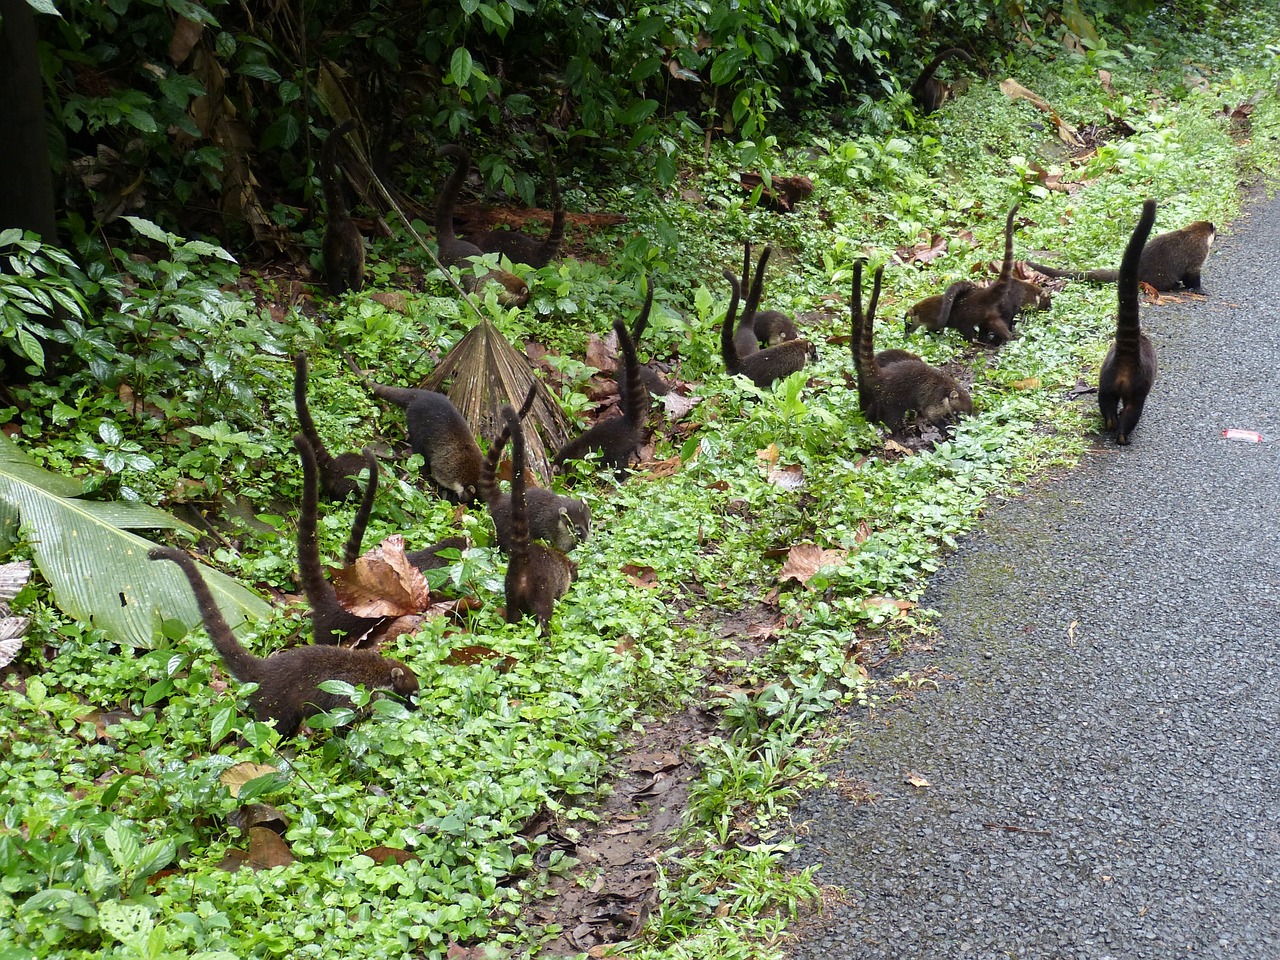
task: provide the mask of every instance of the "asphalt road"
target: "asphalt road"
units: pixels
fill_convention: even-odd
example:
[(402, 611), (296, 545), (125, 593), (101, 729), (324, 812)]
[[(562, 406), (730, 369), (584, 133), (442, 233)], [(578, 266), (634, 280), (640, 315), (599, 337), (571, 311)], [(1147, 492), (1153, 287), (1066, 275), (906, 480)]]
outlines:
[[(823, 864), (817, 879), (846, 888), (848, 900), (807, 925), (789, 951), (796, 960), (859, 958), (1145, 958), (1280, 959), (1280, 270), (1280, 202), (1259, 197), (1214, 247), (1204, 272), (1206, 299), (1143, 308), (1143, 324), (1158, 349), (1160, 374), (1129, 449), (1103, 439), (1078, 469), (992, 511), (931, 583), (925, 602), (941, 610), (942, 639), (933, 652), (910, 654), (898, 668), (919, 674), (932, 664), (943, 678), (938, 692), (921, 691), (906, 705), (855, 716), (854, 745), (831, 772), (870, 789), (876, 799), (857, 803), (828, 788), (807, 797), (794, 816), (806, 833), (793, 865)], [(1261, 432), (1262, 444), (1223, 439), (1227, 427)], [(906, 783), (909, 773), (927, 779), (927, 788)]]

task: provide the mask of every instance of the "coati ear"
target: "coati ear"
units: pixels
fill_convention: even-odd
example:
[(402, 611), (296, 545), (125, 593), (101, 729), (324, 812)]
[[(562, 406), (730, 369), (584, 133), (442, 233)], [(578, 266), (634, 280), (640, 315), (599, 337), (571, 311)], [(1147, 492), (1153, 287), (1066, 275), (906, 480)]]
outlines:
[(391, 672), (391, 677), (394, 681), (398, 681), (404, 677), (404, 671), (398, 667), (394, 667)]

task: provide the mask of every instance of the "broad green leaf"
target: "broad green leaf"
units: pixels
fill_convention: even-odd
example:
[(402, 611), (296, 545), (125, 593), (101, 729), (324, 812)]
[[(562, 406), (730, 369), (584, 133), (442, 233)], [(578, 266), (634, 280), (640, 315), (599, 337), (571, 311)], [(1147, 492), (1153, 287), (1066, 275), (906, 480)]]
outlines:
[(140, 837), (136, 828), (126, 821), (116, 820), (107, 827), (104, 833), (104, 841), (117, 868), (122, 872), (132, 870), (137, 862), (141, 846)]
[[(155, 544), (127, 531), (134, 529), (191, 529), (173, 516), (145, 504), (76, 500), (82, 490), (78, 482), (43, 470), (8, 437), (0, 434), (0, 503), (19, 514), (22, 531), (31, 544), (37, 567), (51, 586), (56, 604), (65, 614), (103, 629), (117, 642), (136, 647), (149, 647), (163, 618), (180, 619), (190, 630), (202, 622), (187, 580), (174, 564), (148, 561), (147, 553)], [(272, 607), (230, 577), (206, 568), (203, 575), (233, 629), (249, 619), (268, 616)], [(4, 531), (6, 511), (0, 509), (0, 535)]]
[(149, 239), (166, 245), (170, 244), (169, 234), (152, 222), (135, 216), (124, 216), (123, 219), (130, 223), (138, 232)]
[(149, 911), (145, 907), (135, 904), (122, 903), (114, 900), (108, 900), (100, 904), (98, 919), (102, 929), (124, 945), (138, 952), (139, 956), (146, 956), (146, 944), (154, 928), (154, 921)]
[(468, 82), (472, 73), (473, 61), (472, 56), (466, 48), (462, 47), (455, 50), (451, 60), (450, 71), (454, 84), (459, 87), (464, 87)]

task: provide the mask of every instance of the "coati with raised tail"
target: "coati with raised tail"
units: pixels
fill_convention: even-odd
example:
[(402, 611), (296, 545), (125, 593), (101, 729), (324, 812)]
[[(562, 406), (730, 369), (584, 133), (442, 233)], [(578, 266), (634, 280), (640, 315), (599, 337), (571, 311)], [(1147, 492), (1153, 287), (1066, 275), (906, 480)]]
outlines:
[[(651, 399), (640, 370), (636, 347), (623, 320), (615, 319), (613, 327), (623, 354), (625, 371), (624, 380), (626, 392), (620, 391), (621, 416), (599, 422), (578, 437), (566, 443), (556, 454), (555, 463), (559, 468), (571, 460), (585, 459), (590, 453), (599, 452), (601, 465), (610, 467), (617, 473), (624, 472), (645, 442)], [(637, 327), (641, 332), (646, 326), (653, 302), (654, 286), (650, 279)]]
[[(590, 536), (590, 510), (585, 502), (541, 487), (526, 486), (526, 502), (530, 537), (534, 540), (546, 541), (565, 554)], [(495, 525), (497, 542), (502, 553), (510, 553), (512, 542), (511, 495), (500, 491), (497, 480), (497, 468), (509, 435), (505, 422), (499, 435), (491, 445), (480, 474), (479, 498), (486, 503)], [(537, 383), (531, 385), (517, 417), (522, 421), (536, 396)]]
[[(772, 252), (772, 246), (766, 246), (760, 255), (738, 325), (738, 331), (735, 335), (735, 343), (739, 348), (739, 357), (747, 355), (740, 341), (741, 331), (745, 328), (752, 329), (759, 345), (771, 346), (781, 342), (799, 339), (799, 333), (793, 321), (783, 312), (776, 310), (759, 311), (758, 307), (762, 296), (764, 271)], [(750, 275), (751, 243), (745, 242), (745, 265), (741, 283), (746, 284)]]
[[(333, 586), (325, 576), (320, 557), (318, 540), (319, 488), (317, 461), (313, 450), (305, 435), (295, 434), (294, 442), (300, 456), (303, 470), (303, 492), (299, 514), (297, 540), (299, 580), (310, 608), (313, 627), (313, 643), (319, 645), (336, 645), (344, 637), (355, 639), (361, 637), (377, 625), (382, 618), (361, 618), (342, 607)], [(376, 460), (369, 454), (369, 481), (356, 522), (344, 550), (344, 559), (349, 565), (358, 555), (377, 483)], [(369, 511), (364, 510), (367, 502)]]
[(294, 359), (295, 367), (294, 392), (295, 406), (300, 428), (312, 447), (319, 468), (321, 490), (327, 498), (342, 501), (361, 489), (357, 477), (367, 464), (364, 454), (349, 452), (332, 457), (321, 439), (309, 411), (308, 398), (308, 359), (305, 353), (299, 352)]
[[(650, 402), (653, 396), (664, 396), (672, 392), (672, 387), (654, 366), (647, 364), (638, 364), (641, 380), (650, 397)], [(632, 343), (638, 354), (640, 343), (649, 321), (652, 312), (642, 310), (632, 325), (630, 333)], [(614, 377), (619, 397), (626, 397), (628, 389), (625, 356), (624, 362), (615, 368)]]
[(477, 244), (485, 253), (500, 253), (513, 263), (522, 263), (534, 268), (544, 267), (557, 258), (564, 238), (565, 224), (565, 211), (556, 173), (554, 159), (548, 146), (547, 159), (550, 178), (549, 182), (553, 204), (553, 218), (547, 237), (540, 239), (516, 230), (493, 230), (484, 232), (475, 238)]
[(321, 690), (319, 685), (328, 680), (338, 680), (370, 690), (387, 690), (404, 699), (409, 708), (415, 706), (409, 698), (419, 690), (418, 678), (406, 664), (371, 651), (329, 646), (301, 646), (285, 649), (263, 659), (252, 654), (235, 638), (195, 562), (183, 551), (169, 547), (155, 547), (147, 553), (150, 560), (167, 560), (177, 564), (189, 582), (206, 631), (228, 670), (241, 683), (256, 683), (259, 687), (249, 697), (250, 707), (257, 721), (274, 723), (282, 738), (293, 738), (305, 718), (349, 705), (349, 698)]
[(1005, 234), (1005, 253), (998, 279), (985, 286), (977, 287), (968, 281), (959, 281), (950, 285), (944, 294), (938, 315), (938, 327), (951, 327), (960, 331), (969, 339), (987, 341), (999, 346), (1012, 338), (1012, 326), (1017, 307), (1012, 279), (1014, 218), (1021, 204), (1015, 203), (1007, 215)]
[(1129, 445), (1131, 433), (1140, 419), (1146, 399), (1157, 375), (1157, 360), (1154, 346), (1141, 330), (1139, 312), (1139, 283), (1143, 250), (1155, 221), (1156, 200), (1146, 199), (1141, 216), (1127, 244), (1118, 273), (1118, 305), (1115, 340), (1103, 362), (1099, 377), (1098, 402), (1106, 430), (1115, 430), (1118, 445)]
[[(976, 289), (976, 285), (969, 281), (962, 280), (955, 283), (946, 292), (921, 299), (908, 310), (905, 317), (905, 334), (910, 335), (916, 328), (923, 327), (933, 333), (940, 333), (944, 328), (940, 325), (941, 310), (944, 298), (955, 287), (953, 299), (961, 299), (971, 289)], [(1010, 298), (1014, 306), (1014, 313), (1010, 323), (1011, 327), (1018, 316), (1028, 309), (1043, 310), (1049, 309), (1052, 304), (1051, 294), (1048, 290), (1030, 281), (1012, 277), (1010, 281)], [(950, 316), (956, 317), (954, 308)]]
[(721, 351), (726, 370), (731, 376), (741, 374), (747, 376), (759, 389), (767, 388), (774, 382), (802, 369), (815, 350), (809, 342), (801, 339), (787, 341), (752, 353), (744, 357), (739, 355), (734, 342), (735, 321), (741, 296), (740, 282), (730, 271), (724, 270), (723, 275), (731, 287), (731, 301), (721, 327)]
[(362, 288), (365, 259), (364, 241), (359, 229), (351, 220), (341, 185), (338, 181), (336, 158), (336, 148), (341, 139), (355, 127), (355, 120), (349, 118), (333, 130), (322, 146), (320, 158), (319, 171), (326, 208), (326, 224), (322, 240), (322, 253), (325, 277), (331, 294), (336, 297), (349, 290), (358, 292)]
[[(1202, 293), (1201, 270), (1216, 236), (1216, 229), (1210, 221), (1197, 221), (1178, 229), (1160, 234), (1150, 239), (1143, 250), (1137, 273), (1138, 281), (1149, 285), (1158, 291), (1165, 292), (1176, 290), (1180, 284), (1192, 292)], [(1029, 266), (1049, 277), (1100, 283), (1118, 282), (1119, 271), (1103, 269), (1082, 271), (1057, 269), (1031, 261), (1026, 261)]]
[(484, 458), (465, 418), (446, 395), (433, 391), (392, 387), (376, 384), (370, 385), (375, 396), (405, 408), (408, 438), (412, 450), (424, 458), (423, 473), (447, 498), (457, 502), (473, 503), (477, 499), (480, 472)]
[(960, 416), (973, 413), (973, 404), (968, 392), (950, 376), (905, 351), (893, 350), (877, 355), (874, 349), (874, 318), (881, 286), (883, 265), (876, 269), (869, 307), (864, 316), (861, 291), (862, 263), (855, 260), (851, 306), (851, 344), (857, 377), (860, 408), (868, 420), (881, 422), (893, 432), (903, 431), (913, 419), (917, 427), (932, 427), (940, 429)]
[(972, 64), (974, 58), (961, 48), (948, 48), (938, 53), (922, 71), (909, 90), (910, 96), (924, 114), (932, 113), (941, 107), (950, 89), (949, 85), (937, 79), (935, 73), (944, 61), (952, 57), (958, 57)]
[[(447, 268), (451, 266), (468, 267), (471, 258), (483, 256), (484, 252), (477, 245), (457, 236), (454, 225), (454, 211), (459, 193), (470, 169), (471, 159), (469, 151), (460, 145), (450, 144), (438, 148), (436, 156), (453, 158), (454, 169), (442, 184), (438, 193), (435, 215), (438, 255), (441, 264)], [(487, 282), (499, 283), (503, 289), (497, 299), (505, 306), (524, 306), (531, 296), (528, 286), (523, 279), (505, 270), (491, 270), (479, 277), (467, 277), (464, 285), (468, 290), (479, 291)]]
[(525, 477), (525, 444), (523, 430), (517, 413), (509, 406), (504, 406), (501, 415), (511, 439), (510, 548), (504, 583), (507, 622), (517, 623), (527, 614), (533, 614), (544, 634), (547, 630), (556, 600), (566, 593), (576, 576), (577, 565), (560, 551), (531, 541)]

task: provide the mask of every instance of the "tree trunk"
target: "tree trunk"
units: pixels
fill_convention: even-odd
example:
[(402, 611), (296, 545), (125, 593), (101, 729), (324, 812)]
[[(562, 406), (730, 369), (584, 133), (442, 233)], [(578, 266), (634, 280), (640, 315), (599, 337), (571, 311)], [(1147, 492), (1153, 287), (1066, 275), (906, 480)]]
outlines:
[(5, 145), (0, 151), (0, 228), (18, 227), (38, 233), (45, 242), (57, 243), (56, 215), (46, 127), (45, 111), (37, 48), (37, 36), (34, 12), (26, 0), (0, 0), (0, 84), (0, 130), (4, 131)]

